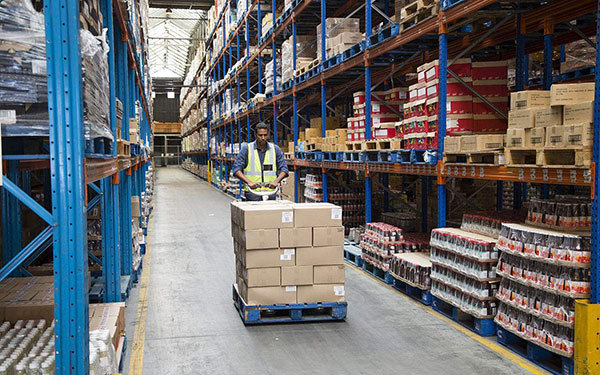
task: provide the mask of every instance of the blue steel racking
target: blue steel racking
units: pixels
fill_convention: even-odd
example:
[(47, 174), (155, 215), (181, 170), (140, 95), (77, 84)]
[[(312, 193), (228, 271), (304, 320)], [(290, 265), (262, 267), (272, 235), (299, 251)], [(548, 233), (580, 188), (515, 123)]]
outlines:
[[(563, 168), (484, 166), (447, 166), (442, 160), (444, 146), (446, 106), (446, 74), (440, 74), (438, 146), (438, 160), (436, 165), (411, 165), (396, 163), (347, 162), (292, 160), (294, 169), (315, 168), (322, 171), (324, 187), (327, 183), (327, 170), (356, 171), (365, 174), (366, 208), (365, 219), (371, 221), (373, 173), (415, 175), (423, 177), (423, 192), (427, 192), (429, 183), (436, 177), (438, 195), (438, 227), (446, 226), (446, 179), (451, 178), (465, 178), (496, 181), (499, 207), (505, 181), (514, 184), (514, 208), (520, 208), (526, 197), (526, 183), (542, 184), (541, 196), (548, 196), (548, 184), (588, 186), (592, 188), (594, 207), (592, 238), (592, 305), (600, 302), (600, 227), (598, 223), (600, 171), (598, 167), (600, 156), (600, 74), (597, 69), (589, 69), (579, 74), (552, 76), (552, 52), (554, 47), (599, 34), (596, 41), (597, 67), (600, 63), (600, 55), (597, 44), (600, 37), (598, 2), (593, 0), (522, 3), (518, 1), (479, 0), (444, 0), (438, 15), (406, 29), (372, 35), (372, 21), (374, 16), (385, 23), (389, 21), (389, 1), (384, 1), (385, 14), (371, 1), (349, 1), (345, 2), (297, 0), (273, 22), (273, 29), (262, 39), (260, 2), (248, 0), (246, 13), (220, 51), (213, 51), (207, 42), (207, 53), (216, 57), (208, 71), (215, 81), (225, 78), (226, 64), (223, 60), (223, 71), (214, 68), (234, 41), (239, 53), (241, 32), (244, 28), (246, 55), (241, 60), (242, 65), (211, 95), (206, 94), (209, 101), (209, 118), (200, 126), (207, 126), (211, 135), (236, 121), (238, 142), (242, 143), (244, 130), (247, 142), (251, 140), (250, 123), (260, 118), (272, 118), (276, 143), (278, 125), (287, 126), (278, 119), (290, 117), (293, 125), (294, 145), (298, 146), (298, 130), (301, 120), (310, 122), (310, 105), (320, 105), (323, 133), (326, 129), (325, 121), (329, 103), (341, 95), (364, 89), (368, 109), (372, 91), (386, 80), (415, 70), (418, 65), (439, 58), (441, 69), (456, 78), (449, 68), (458, 57), (481, 52), (484, 57), (506, 59), (516, 57), (515, 90), (522, 90), (535, 83), (529, 80), (529, 54), (542, 51), (544, 56), (542, 88), (548, 90), (553, 82), (596, 77), (594, 133), (594, 163), (592, 168)], [(295, 77), (279, 93), (275, 82), (273, 94), (264, 101), (223, 119), (220, 112), (210, 114), (210, 102), (221, 103), (224, 89), (236, 80), (240, 104), (240, 88), (245, 86), (248, 105), (251, 91), (258, 83), (258, 92), (262, 94), (262, 53), (269, 45), (274, 50), (278, 44), (277, 40), (289, 31), (293, 39), (292, 63), (295, 71), (297, 56), (295, 40), (298, 32), (306, 35), (308, 28), (324, 21), (327, 16), (353, 16), (364, 7), (365, 40), (345, 53), (330, 66), (325, 66), (325, 27), (322, 28), (320, 67), (315, 74), (308, 77)], [(219, 168), (231, 162), (233, 158), (217, 156), (209, 149), (208, 156)], [(472, 27), (477, 17), (485, 18), (480, 31)], [(366, 137), (370, 137), (370, 111), (366, 111)], [(256, 7), (258, 12), (257, 26), (249, 22)], [(256, 51), (250, 54), (250, 40), (257, 40)], [(218, 138), (234, 143), (234, 134), (230, 132), (229, 138)], [(298, 173), (296, 173), (295, 190), (298, 198)], [(246, 130), (238, 125), (244, 120), (248, 121)], [(387, 177), (380, 184), (387, 188)], [(304, 108), (308, 111), (307, 116), (300, 115)], [(278, 4), (272, 0), (272, 12)], [(320, 19), (314, 20), (314, 14), (320, 14)], [(275, 65), (278, 56), (272, 52)], [(258, 75), (251, 79), (251, 71)], [(228, 1), (225, 6), (230, 7), (233, 3)], [(421, 204), (426, 207), (426, 198)]]
[[(131, 195), (140, 195), (144, 189), (145, 175), (148, 170), (149, 156), (117, 157), (117, 148), (106, 158), (91, 158), (86, 156), (83, 134), (83, 103), (79, 32), (79, 2), (64, 0), (44, 0), (47, 60), (49, 111), (49, 155), (3, 155), (2, 159), (10, 167), (0, 184), (3, 188), (2, 205), (3, 247), (12, 251), (4, 253), (3, 266), (0, 270), (0, 281), (10, 275), (27, 275), (26, 267), (53, 245), (54, 253), (56, 374), (85, 374), (89, 373), (88, 257), (95, 259), (87, 250), (87, 211), (100, 204), (102, 216), (102, 263), (104, 291), (104, 302), (117, 302), (121, 300), (121, 275), (128, 275), (132, 273)], [(135, 104), (138, 100), (143, 106), (139, 135), (147, 143), (151, 139), (150, 116), (143, 79), (147, 63), (144, 47), (138, 53), (132, 37), (132, 28), (117, 0), (100, 0), (103, 23), (108, 28), (110, 97), (110, 125), (114, 135), (117, 127), (116, 97), (123, 102), (123, 139), (129, 140), (129, 118), (135, 117)], [(29, 244), (21, 250), (21, 227), (19, 202), (28, 207), (49, 225)], [(43, 170), (48, 177), (45, 208), (29, 196), (29, 170)], [(94, 198), (88, 200), (88, 187), (95, 193)]]

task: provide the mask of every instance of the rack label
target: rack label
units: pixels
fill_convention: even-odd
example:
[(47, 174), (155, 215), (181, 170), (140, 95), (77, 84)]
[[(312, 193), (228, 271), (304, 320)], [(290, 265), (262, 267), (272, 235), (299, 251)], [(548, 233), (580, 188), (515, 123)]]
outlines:
[(563, 180), (563, 171), (562, 169), (558, 169), (557, 172), (557, 180), (558, 182), (562, 182)]
[(549, 179), (548, 169), (543, 169), (543, 179), (544, 181), (548, 181)]
[(571, 170), (570, 173), (570, 181), (573, 183), (575, 183), (577, 178), (577, 175), (576, 170)]

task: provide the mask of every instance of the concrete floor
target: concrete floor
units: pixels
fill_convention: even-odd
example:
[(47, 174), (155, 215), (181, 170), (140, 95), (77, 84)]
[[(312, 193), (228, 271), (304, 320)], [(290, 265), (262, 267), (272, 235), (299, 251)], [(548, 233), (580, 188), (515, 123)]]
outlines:
[[(232, 302), (231, 287), (235, 277), (234, 258), (230, 233), (229, 198), (190, 173), (178, 168), (158, 168), (154, 209), (149, 246), (151, 253), (150, 277), (143, 373), (148, 375), (225, 374), (413, 374), (476, 375), (528, 374), (523, 368), (482, 345), (426, 311), (423, 307), (349, 266), (346, 273), (346, 290), (349, 307), (347, 320), (343, 322), (244, 327)], [(130, 351), (133, 345), (138, 287), (132, 293), (127, 311), (127, 331)], [(127, 359), (124, 373), (129, 372)]]

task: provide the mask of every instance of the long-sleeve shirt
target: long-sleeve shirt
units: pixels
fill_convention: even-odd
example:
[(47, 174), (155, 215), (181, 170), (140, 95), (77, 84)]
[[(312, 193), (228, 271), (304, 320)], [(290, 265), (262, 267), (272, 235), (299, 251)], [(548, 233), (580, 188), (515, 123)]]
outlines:
[[(238, 170), (243, 172), (248, 163), (248, 147), (247, 143), (243, 143), (239, 153), (236, 158), (234, 162), (232, 172), (233, 176)], [(284, 156), (284, 155), (279, 146), (274, 145), (275, 148), (276, 160), (277, 176), (284, 171), (288, 176), (289, 172)], [(266, 150), (260, 150), (257, 146), (255, 141), (254, 143), (254, 147), (258, 152), (261, 165), (263, 165), (266, 152), (268, 151), (272, 144), (268, 142)]]

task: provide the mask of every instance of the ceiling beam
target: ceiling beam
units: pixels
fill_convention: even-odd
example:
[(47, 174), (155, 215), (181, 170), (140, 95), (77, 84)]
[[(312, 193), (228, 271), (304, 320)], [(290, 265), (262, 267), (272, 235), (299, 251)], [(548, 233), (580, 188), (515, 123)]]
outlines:
[(209, 10), (214, 3), (210, 1), (183, 0), (182, 0), (149, 0), (149, 7), (154, 8), (160, 8), (183, 9), (192, 9)]

